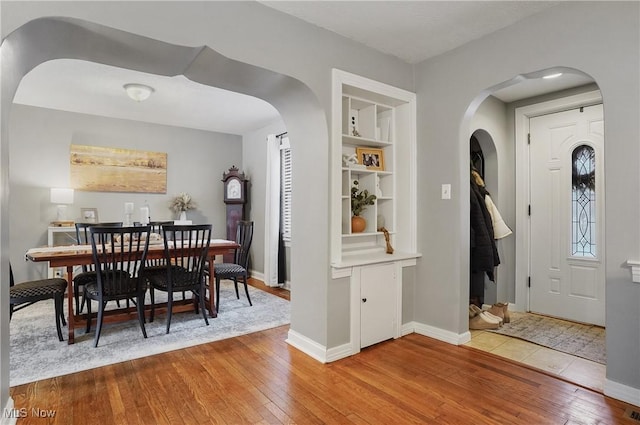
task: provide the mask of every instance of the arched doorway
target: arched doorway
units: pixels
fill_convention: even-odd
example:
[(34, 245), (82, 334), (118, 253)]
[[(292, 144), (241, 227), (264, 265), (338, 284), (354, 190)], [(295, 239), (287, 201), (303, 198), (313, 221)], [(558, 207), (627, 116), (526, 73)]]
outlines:
[[(328, 163), (328, 149), (319, 149), (329, 143), (325, 114), (316, 97), (306, 85), (291, 77), (228, 58), (207, 47), (191, 47), (175, 45), (75, 19), (41, 18), (30, 22), (17, 29), (3, 41), (3, 77), (2, 118), (0, 161), (2, 172), (2, 219), (0, 252), (2, 259), (1, 269), (4, 273), (8, 267), (8, 173), (9, 163), (7, 154), (9, 143), (8, 119), (12, 100), (23, 76), (36, 66), (47, 61), (62, 58), (79, 59), (166, 76), (181, 75), (200, 83), (261, 98), (273, 105), (281, 114), (289, 132), (292, 146), (305, 135), (304, 141), (315, 148), (313, 157), (301, 151), (296, 160), (295, 169), (316, 171), (307, 177), (300, 171), (300, 189), (316, 180), (328, 181), (328, 170), (313, 166), (319, 161)], [(318, 245), (301, 238), (292, 257), (293, 264), (300, 257), (304, 265), (292, 268), (292, 280), (311, 272), (318, 277), (327, 276), (328, 248), (324, 255), (318, 254)], [(292, 312), (291, 329), (303, 321), (308, 313), (318, 319), (326, 316), (326, 303), (318, 302), (317, 292), (324, 288), (315, 282), (312, 292), (301, 277), (297, 298), (291, 303)], [(306, 211), (302, 208), (293, 213), (293, 227), (302, 229), (309, 228), (328, 233), (328, 225), (323, 213)], [(8, 317), (2, 316), (2, 352), (0, 356), (3, 372), (8, 369)], [(294, 203), (304, 205), (317, 200), (318, 195), (293, 190)], [(323, 329), (318, 332), (315, 319), (313, 328), (302, 322), (297, 331), (322, 341)], [(2, 389), (8, 388), (8, 374), (3, 373)], [(3, 291), (1, 302), (8, 296), (8, 291)]]
[[(478, 173), (482, 182), (483, 187), (491, 196), (495, 200), (499, 199), (498, 170), (498, 164), (496, 147), (492, 136), (487, 130), (480, 128), (473, 131), (470, 140), (470, 161), (472, 169)], [(499, 286), (497, 273), (494, 273), (493, 280), (487, 279), (485, 273), (473, 273), (470, 279), (470, 287), (471, 299), (475, 299), (481, 303), (490, 304), (496, 303), (498, 299), (498, 290)], [(501, 248), (501, 245), (496, 247)]]
[[(575, 108), (586, 107), (600, 103), (602, 99), (599, 89), (592, 79), (579, 71), (562, 68), (563, 72), (570, 72), (579, 76), (580, 85), (573, 87), (565, 87), (561, 90), (529, 92), (525, 97), (518, 97), (502, 102), (502, 106), (493, 112), (498, 115), (497, 121), (503, 121), (506, 129), (504, 139), (494, 138), (498, 155), (500, 207), (507, 223), (513, 226), (514, 235), (508, 249), (502, 249), (506, 253), (512, 253), (512, 257), (501, 258), (498, 274), (510, 282), (506, 300), (510, 302), (510, 308), (519, 312), (530, 311), (528, 281), (530, 266), (530, 250), (531, 238), (540, 236), (540, 231), (532, 235), (529, 212), (531, 185), (535, 183), (530, 180), (531, 159), (529, 155), (529, 119), (535, 117)], [(500, 98), (502, 89), (518, 85), (523, 79), (520, 77), (488, 89), (489, 97), (480, 96), (477, 100), (479, 105), (495, 97)], [(526, 75), (525, 83), (531, 79), (541, 79), (552, 70), (543, 70)], [(598, 373), (601, 378), (596, 388), (601, 390), (604, 383), (604, 365), (596, 365), (602, 368)], [(486, 110), (481, 114), (481, 106), (474, 109), (473, 116), (482, 114), (486, 120)], [(569, 220), (570, 216), (565, 215), (553, 220)], [(570, 198), (558, 201), (570, 205)], [(545, 252), (549, 253), (553, 251), (550, 247)], [(508, 270), (499, 270), (506, 265)], [(601, 287), (604, 294), (604, 280)], [(501, 297), (497, 301), (505, 301)]]

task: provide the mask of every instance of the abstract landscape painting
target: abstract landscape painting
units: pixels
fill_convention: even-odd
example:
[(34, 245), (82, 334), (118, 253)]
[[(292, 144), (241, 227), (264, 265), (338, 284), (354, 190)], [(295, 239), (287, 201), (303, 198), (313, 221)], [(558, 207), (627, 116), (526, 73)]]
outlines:
[(72, 187), (78, 190), (109, 192), (166, 193), (167, 159), (166, 153), (80, 145), (71, 145), (70, 154), (70, 178)]

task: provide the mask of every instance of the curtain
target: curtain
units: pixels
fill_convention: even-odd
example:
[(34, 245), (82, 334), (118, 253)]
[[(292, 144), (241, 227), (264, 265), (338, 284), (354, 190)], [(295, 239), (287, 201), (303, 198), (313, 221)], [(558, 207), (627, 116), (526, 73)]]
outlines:
[(278, 286), (278, 260), (280, 232), (280, 144), (280, 140), (273, 134), (267, 136), (266, 198), (265, 213), (265, 251), (264, 278), (266, 286)]

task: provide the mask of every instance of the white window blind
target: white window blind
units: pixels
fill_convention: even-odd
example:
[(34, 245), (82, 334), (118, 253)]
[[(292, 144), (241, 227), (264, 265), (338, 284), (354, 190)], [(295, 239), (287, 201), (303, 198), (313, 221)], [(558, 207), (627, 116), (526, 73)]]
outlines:
[(290, 145), (288, 137), (281, 137), (280, 145), (281, 173), (280, 186), (281, 218), (281, 222), (283, 233), (283, 238), (285, 242), (291, 242), (291, 232), (292, 186), (292, 158)]

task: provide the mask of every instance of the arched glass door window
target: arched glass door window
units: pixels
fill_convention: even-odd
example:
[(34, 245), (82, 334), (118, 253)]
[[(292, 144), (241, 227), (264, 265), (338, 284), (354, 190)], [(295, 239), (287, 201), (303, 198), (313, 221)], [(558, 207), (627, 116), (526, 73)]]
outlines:
[(595, 152), (592, 146), (580, 145), (573, 150), (572, 155), (572, 234), (571, 255), (579, 257), (588, 257), (595, 258), (597, 253), (596, 226), (596, 195)]

